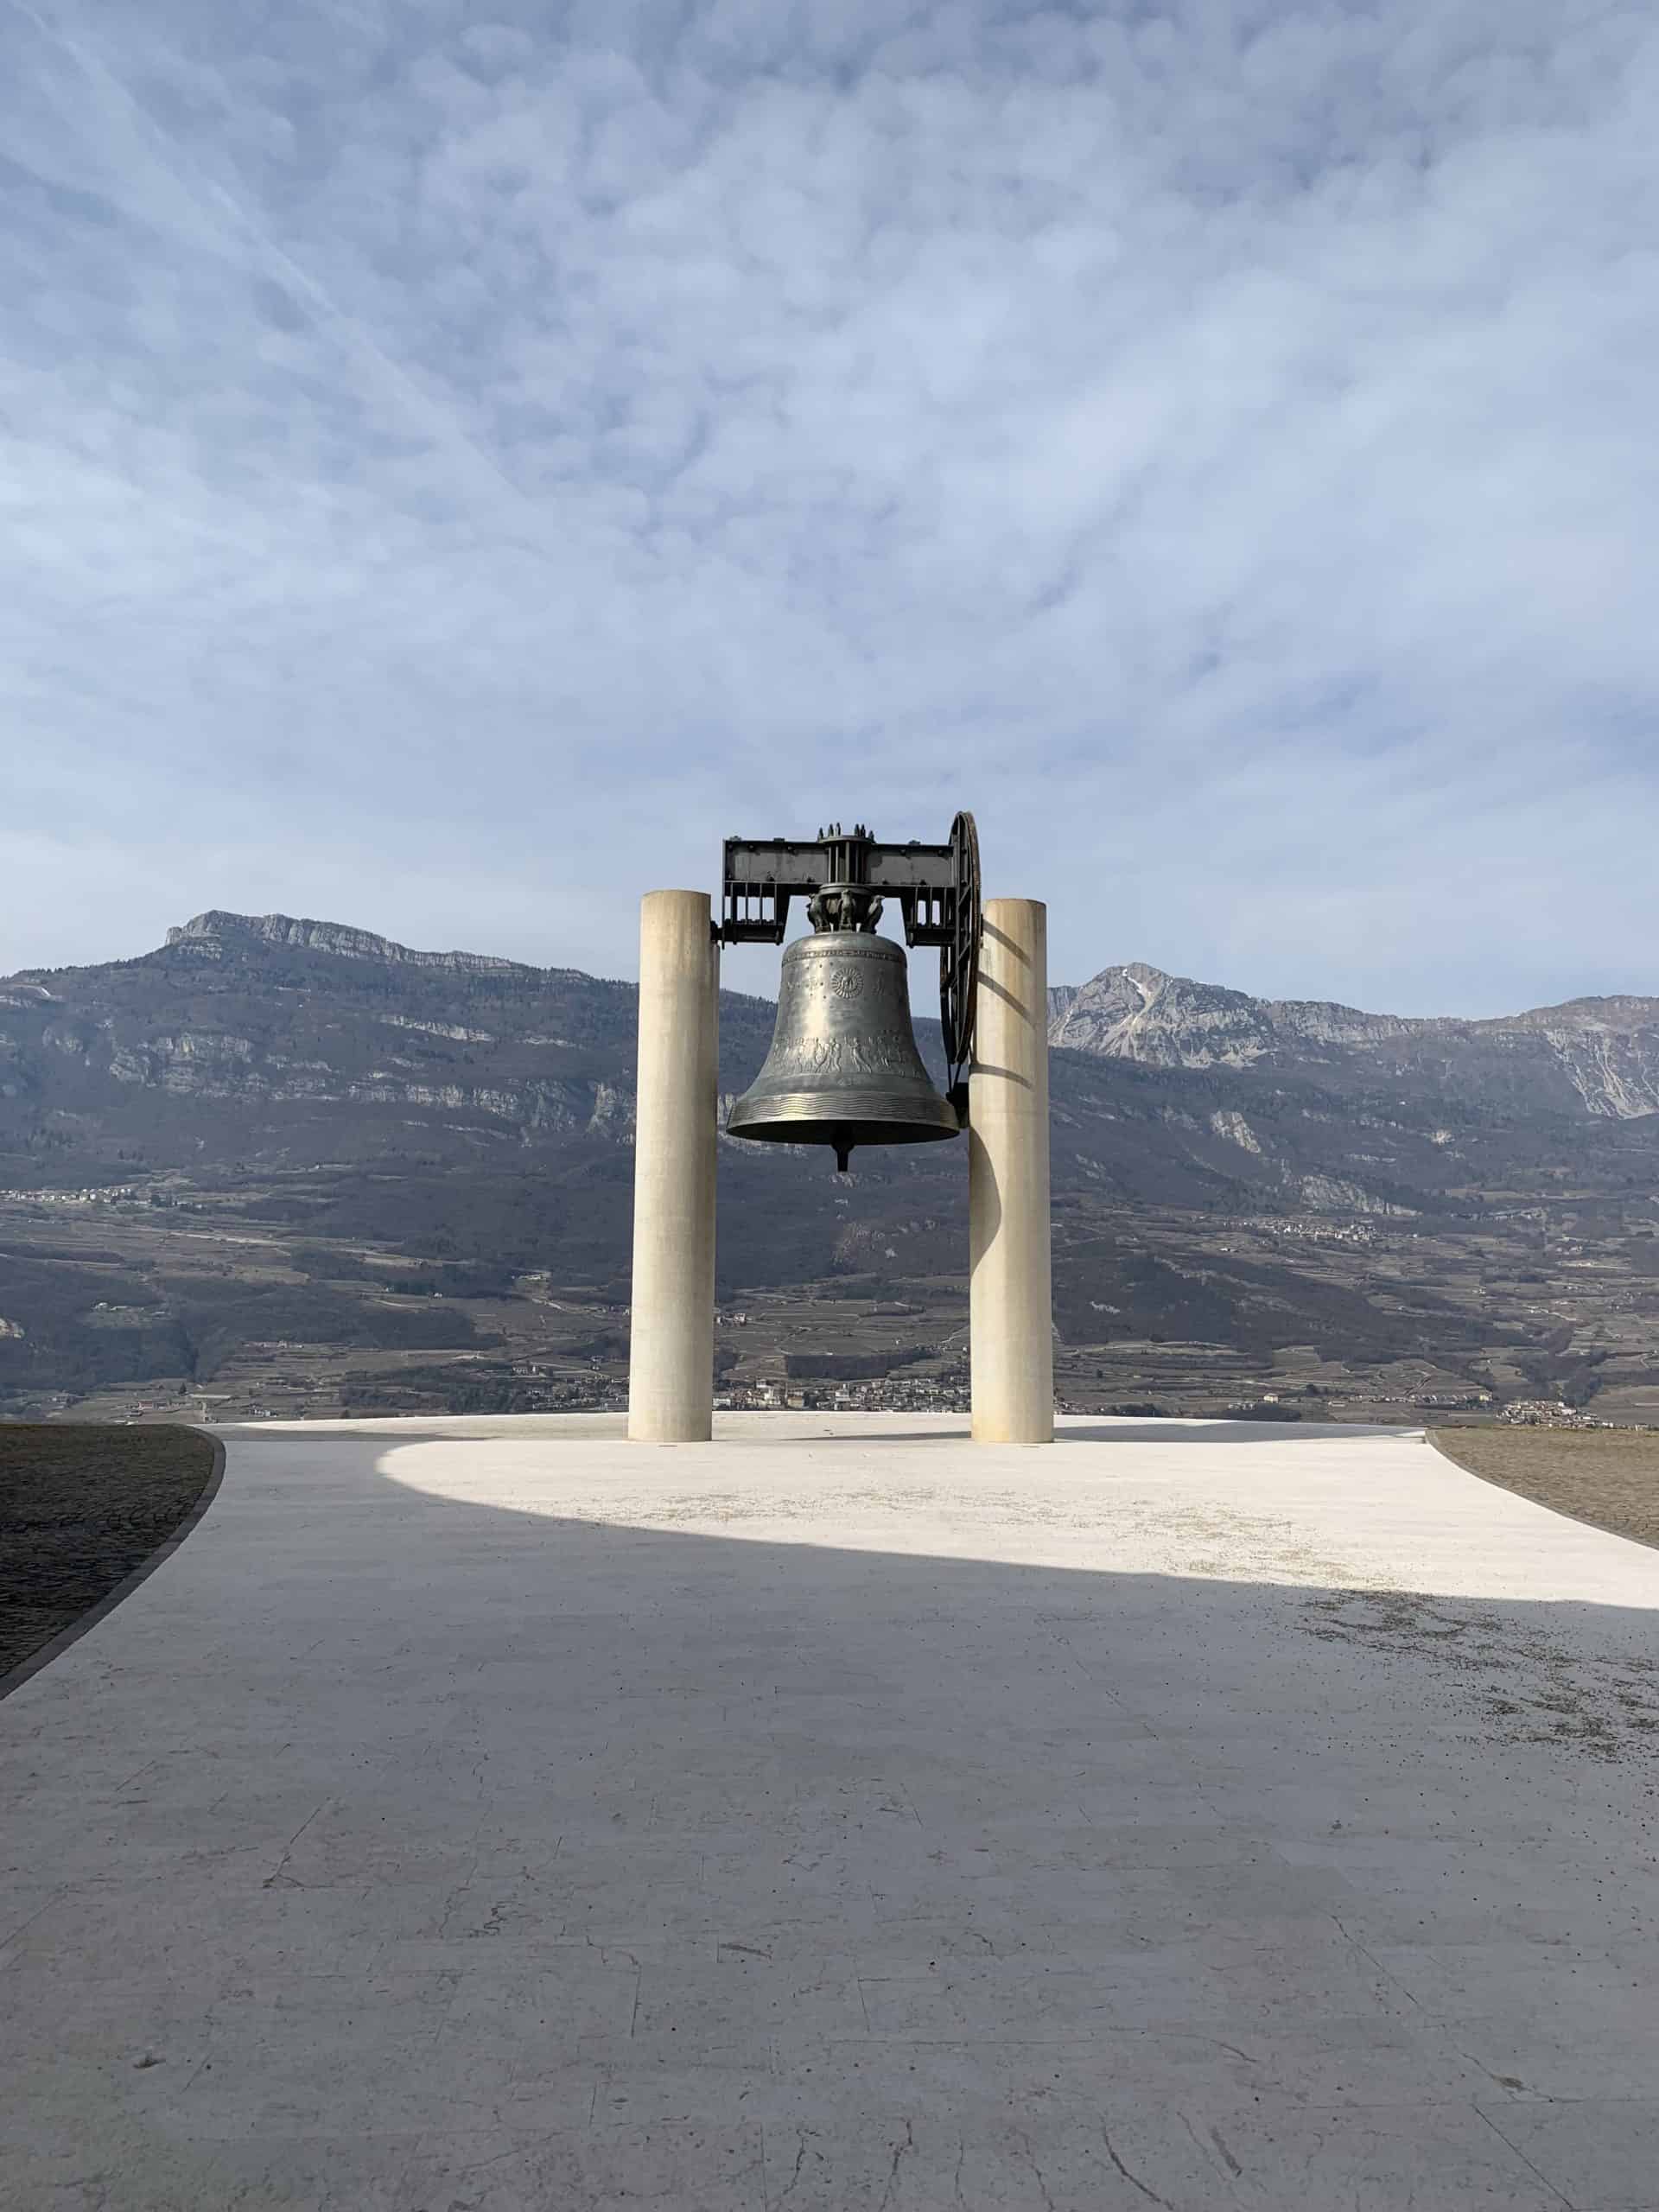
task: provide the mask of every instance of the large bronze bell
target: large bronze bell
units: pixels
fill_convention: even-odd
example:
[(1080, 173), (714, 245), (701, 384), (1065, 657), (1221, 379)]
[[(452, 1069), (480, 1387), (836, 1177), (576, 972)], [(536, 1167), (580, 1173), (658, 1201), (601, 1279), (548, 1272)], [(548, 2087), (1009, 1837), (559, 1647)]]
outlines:
[(778, 1015), (772, 1046), (758, 1077), (731, 1111), (729, 1133), (743, 1139), (833, 1146), (842, 1173), (855, 1144), (938, 1141), (960, 1134), (957, 1110), (933, 1088), (917, 1047), (908, 1002), (906, 957), (899, 944), (875, 934), (867, 900), (836, 897), (836, 887), (825, 890), (810, 909), (818, 933), (789, 944), (783, 959)]

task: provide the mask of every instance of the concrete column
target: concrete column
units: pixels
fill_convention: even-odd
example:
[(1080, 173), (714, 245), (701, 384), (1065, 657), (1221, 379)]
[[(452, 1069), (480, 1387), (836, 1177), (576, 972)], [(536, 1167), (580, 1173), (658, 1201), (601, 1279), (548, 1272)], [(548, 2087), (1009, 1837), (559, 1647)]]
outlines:
[(642, 900), (628, 1435), (633, 1440), (664, 1443), (709, 1440), (712, 1433), (717, 1113), (718, 947), (712, 940), (710, 899), (705, 893), (664, 889)]
[(969, 1111), (970, 1335), (972, 1434), (977, 1443), (1034, 1445), (1052, 1442), (1053, 1428), (1046, 905), (1032, 900), (1005, 899), (985, 902)]

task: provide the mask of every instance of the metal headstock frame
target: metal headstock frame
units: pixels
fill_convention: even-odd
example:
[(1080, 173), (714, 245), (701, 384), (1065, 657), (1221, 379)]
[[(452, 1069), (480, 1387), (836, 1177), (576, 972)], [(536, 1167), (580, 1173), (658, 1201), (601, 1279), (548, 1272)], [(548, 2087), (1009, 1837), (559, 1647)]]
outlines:
[(784, 943), (791, 899), (817, 900), (825, 890), (850, 894), (841, 902), (845, 912), (861, 915), (860, 926), (873, 927), (886, 894), (899, 903), (906, 946), (936, 946), (940, 951), (940, 1009), (950, 1101), (966, 1122), (968, 1070), (971, 1062), (981, 930), (981, 878), (977, 836), (972, 814), (957, 813), (946, 843), (880, 843), (861, 823), (848, 833), (835, 823), (812, 841), (731, 837), (724, 842), (721, 912), (715, 933), (721, 944)]

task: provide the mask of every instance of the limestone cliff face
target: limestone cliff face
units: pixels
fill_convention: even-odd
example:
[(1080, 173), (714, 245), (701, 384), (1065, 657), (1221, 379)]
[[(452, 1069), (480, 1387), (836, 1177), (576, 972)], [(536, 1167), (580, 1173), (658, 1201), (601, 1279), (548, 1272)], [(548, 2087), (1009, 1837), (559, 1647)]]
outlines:
[(1498, 1019), (1478, 1020), (1378, 1015), (1327, 1001), (1264, 1000), (1134, 963), (1105, 969), (1086, 983), (1050, 990), (1050, 1041), (1055, 1047), (1165, 1069), (1266, 1068), (1351, 1087), (1398, 1082), (1502, 1110), (1545, 1110), (1630, 1119), (1659, 1111), (1659, 1000), (1633, 997), (1588, 999)]
[(1246, 1066), (1275, 1053), (1328, 1046), (1342, 1049), (1378, 1042), (1437, 1026), (1370, 1014), (1329, 1001), (1263, 1001), (1236, 990), (1171, 976), (1144, 963), (1106, 968), (1086, 984), (1051, 991), (1050, 1039), (1052, 1045), (1162, 1066)]
[[(501, 1148), (625, 1147), (632, 1142), (637, 995), (632, 985), (467, 951), (418, 951), (376, 933), (327, 921), (210, 910), (168, 931), (164, 945), (126, 962), (0, 980), (0, 1142), (54, 1150), (110, 1142), (164, 1165), (335, 1154), (472, 1160)], [(722, 1034), (746, 1081), (771, 1032), (767, 1003), (722, 994)]]
[(582, 1128), (631, 1141), (634, 1097), (601, 1079), (529, 1075), (512, 1079), (435, 1081), (418, 1064), (394, 1058), (363, 1069), (269, 1049), (256, 1039), (225, 1032), (181, 1032), (158, 1033), (135, 1046), (109, 1045), (106, 1070), (116, 1083), (162, 1091), (175, 1098), (278, 1106), (306, 1103), (348, 1106), (423, 1109), (500, 1122), (524, 1132)]
[(1625, 1119), (1659, 1111), (1659, 1001), (1622, 996), (1580, 1000), (1496, 1021), (1471, 1025), (1472, 1029), (1500, 1046), (1520, 1054), (1542, 1051), (1554, 1058), (1586, 1109)]

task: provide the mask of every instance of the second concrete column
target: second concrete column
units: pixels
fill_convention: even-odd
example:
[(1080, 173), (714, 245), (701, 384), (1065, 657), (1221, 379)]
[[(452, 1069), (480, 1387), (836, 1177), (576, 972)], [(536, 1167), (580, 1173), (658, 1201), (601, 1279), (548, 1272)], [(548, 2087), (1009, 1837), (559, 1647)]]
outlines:
[(1039, 901), (1005, 899), (985, 903), (970, 1087), (969, 1173), (971, 1428), (976, 1442), (1036, 1445), (1052, 1441), (1053, 1418), (1046, 906)]

